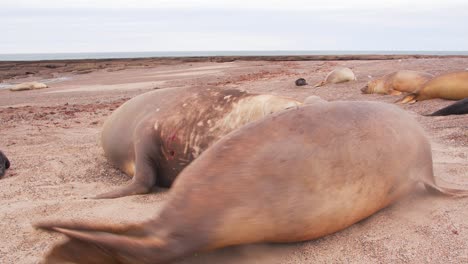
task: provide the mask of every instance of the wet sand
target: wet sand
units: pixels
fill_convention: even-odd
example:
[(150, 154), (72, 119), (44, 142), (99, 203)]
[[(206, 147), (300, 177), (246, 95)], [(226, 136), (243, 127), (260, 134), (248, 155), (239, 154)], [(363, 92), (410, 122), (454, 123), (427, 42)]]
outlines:
[[(83, 199), (126, 184), (129, 178), (114, 168), (106, 161), (99, 143), (100, 129), (107, 116), (122, 103), (137, 95), (151, 90), (190, 86), (244, 89), (251, 92), (278, 94), (302, 100), (309, 95), (317, 95), (327, 100), (367, 100), (394, 103), (399, 96), (363, 95), (359, 90), (371, 76), (377, 77), (399, 69), (419, 70), (439, 74), (468, 68), (468, 58), (464, 57), (407, 57), (352, 58), (330, 57), (311, 60), (242, 59), (197, 59), (153, 60), (149, 59), (117, 60), (13, 63), (0, 62), (1, 80), (9, 84), (35, 80), (53, 79), (47, 89), (18, 92), (0, 89), (0, 148), (9, 157), (12, 166), (0, 183), (0, 263), (38, 263), (45, 252), (55, 243), (62, 240), (62, 236), (34, 230), (30, 222), (46, 219), (96, 219), (115, 222), (141, 221), (154, 215), (167, 198), (167, 190), (158, 188), (153, 194), (106, 200)], [(234, 247), (192, 257), (178, 263), (432, 263), (467, 263), (468, 257), (468, 198), (457, 199), (427, 194), (421, 186), (412, 194), (393, 205), (341, 232), (313, 241), (283, 245), (257, 245)], [(439, 117), (423, 116), (454, 102), (434, 99), (400, 107), (413, 114), (426, 130), (431, 140), (434, 159), (435, 175), (446, 185), (460, 185), (468, 187), (468, 115)], [(329, 85), (318, 88), (311, 88), (336, 66), (351, 67), (359, 80), (350, 83)], [(296, 87), (293, 81), (302, 76), (311, 86)]]

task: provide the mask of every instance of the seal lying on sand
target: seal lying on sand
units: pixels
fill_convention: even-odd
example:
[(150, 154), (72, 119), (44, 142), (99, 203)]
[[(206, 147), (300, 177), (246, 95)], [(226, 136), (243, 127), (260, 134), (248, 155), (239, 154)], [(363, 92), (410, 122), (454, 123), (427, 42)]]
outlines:
[(432, 74), (421, 72), (406, 70), (401, 70), (396, 72), (389, 74), (377, 79), (369, 81), (365, 87), (361, 89), (362, 93), (367, 94), (373, 94), (371, 93), (382, 94), (399, 95), (403, 92), (408, 93), (414, 93), (420, 88), (428, 81), (434, 77)]
[(296, 86), (302, 86), (307, 85), (307, 83), (305, 79), (304, 78), (300, 78), (295, 81)]
[(5, 175), (6, 169), (8, 169), (10, 166), (10, 162), (6, 156), (1, 150), (0, 152), (0, 178), (1, 178)]
[(432, 116), (440, 116), (453, 115), (457, 115), (468, 114), (468, 97), (464, 99), (459, 101), (446, 107), (439, 110), (429, 115)]
[(314, 86), (314, 87), (318, 87), (331, 83), (339, 83), (351, 81), (356, 80), (356, 78), (353, 72), (350, 68), (344, 67), (338, 67), (329, 73), (328, 73), (324, 80)]
[(242, 127), (225, 136), (182, 171), (169, 192), (169, 198), (155, 218), (141, 224), (123, 225), (53, 221), (38, 223), (36, 227), (63, 233), (69, 237), (69, 241), (55, 247), (46, 258), (50, 261), (76, 261), (73, 263), (166, 263), (178, 258), (198, 252), (234, 245), (265, 242), (291, 242), (315, 239), (341, 230), (375, 213), (411, 191), (417, 182), (422, 182), (431, 189), (454, 195), (467, 195), (468, 191), (440, 188), (434, 181), (430, 144), (419, 124), (408, 114), (394, 105), (371, 102), (327, 102), (312, 100), (310, 104), (271, 115)]
[(427, 82), (416, 92), (407, 96), (397, 102), (404, 103), (413, 103), (419, 101), (437, 98), (452, 100), (460, 100), (468, 97), (468, 70), (463, 72), (459, 72), (449, 73), (438, 76)]
[(271, 113), (300, 105), (298, 101), (292, 99), (271, 95), (250, 94), (237, 90), (226, 90), (199, 88), (172, 88), (149, 92), (136, 97), (128, 101), (117, 109), (104, 123), (101, 140), (107, 159), (128, 175), (133, 177), (131, 184), (123, 188), (99, 195), (96, 198), (113, 198), (136, 194), (148, 193), (154, 185), (169, 187), (180, 172), (185, 167), (216, 141), (231, 131)]
[(25, 82), (27, 83), (23, 83), (13, 86), (15, 87), (10, 88), (11, 91), (17, 91), (30, 90), (47, 88), (48, 87), (46, 84), (38, 82)]

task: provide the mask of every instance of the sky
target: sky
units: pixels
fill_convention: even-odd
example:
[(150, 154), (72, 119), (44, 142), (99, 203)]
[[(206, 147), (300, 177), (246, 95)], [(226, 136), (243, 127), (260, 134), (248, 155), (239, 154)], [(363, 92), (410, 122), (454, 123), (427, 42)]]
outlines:
[(0, 54), (19, 53), (113, 52), (176, 51), (310, 50), (328, 50), (347, 51), (351, 50), (420, 51), (468, 51), (468, 0), (396, 0), (392, 1), (362, 0), (331, 0), (323, 1), (289, 0), (222, 0), (81, 0), (0, 0)]

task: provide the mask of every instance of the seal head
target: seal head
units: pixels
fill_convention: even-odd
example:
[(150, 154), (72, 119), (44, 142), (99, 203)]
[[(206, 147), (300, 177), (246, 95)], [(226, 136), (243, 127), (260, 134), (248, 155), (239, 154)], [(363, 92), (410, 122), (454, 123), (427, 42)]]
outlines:
[(0, 153), (0, 178), (2, 178), (5, 174), (6, 170), (10, 167), (10, 162), (3, 152), (1, 150)]

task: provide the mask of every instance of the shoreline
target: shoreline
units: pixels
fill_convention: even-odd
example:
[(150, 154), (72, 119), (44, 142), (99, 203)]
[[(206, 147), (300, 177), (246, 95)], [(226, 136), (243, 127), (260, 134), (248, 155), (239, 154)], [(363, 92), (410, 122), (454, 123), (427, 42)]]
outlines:
[(44, 60), (36, 61), (0, 61), (0, 83), (11, 79), (15, 80), (30, 77), (50, 78), (54, 78), (59, 74), (84, 74), (93, 72), (97, 70), (118, 71), (130, 68), (150, 68), (165, 65), (175, 65), (187, 63), (201, 63), (205, 62), (212, 63), (225, 63), (238, 61), (251, 62), (257, 61), (270, 62), (296, 62), (319, 61), (376, 61), (397, 60), (420, 59), (441, 59), (468, 58), (468, 55), (429, 55), (407, 54), (401, 55), (357, 54), (355, 55), (301, 55), (271, 56), (202, 56), (176, 57), (159, 57), (137, 58), (85, 59)]

